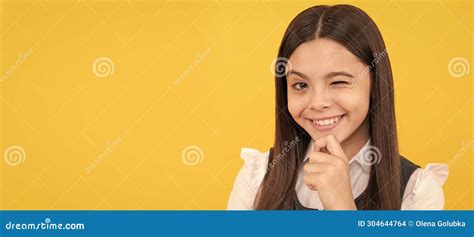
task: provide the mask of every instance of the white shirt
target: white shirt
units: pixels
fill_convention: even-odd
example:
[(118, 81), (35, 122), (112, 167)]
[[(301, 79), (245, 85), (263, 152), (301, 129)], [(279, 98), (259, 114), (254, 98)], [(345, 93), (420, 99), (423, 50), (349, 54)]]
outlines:
[[(446, 180), (448, 175), (448, 166), (444, 164), (429, 163), (424, 169), (419, 168), (413, 172), (406, 186), (401, 207), (402, 210), (442, 210), (444, 207), (444, 195), (442, 187)], [(264, 153), (252, 148), (242, 148), (241, 153), (241, 157), (244, 161), (244, 165), (238, 173), (228, 201), (227, 210), (254, 210), (254, 200), (259, 187), (264, 177), (269, 158), (269, 152)], [(356, 199), (366, 188), (369, 180), (370, 164), (363, 160), (363, 153), (365, 149), (370, 149), (370, 140), (364, 146), (349, 162), (351, 183), (353, 198)], [(297, 182), (295, 188), (298, 199), (303, 206), (320, 210), (324, 209), (317, 192), (309, 189), (303, 182), (304, 172), (300, 168)], [(311, 142), (303, 162), (307, 162), (310, 153), (313, 149), (313, 140)]]

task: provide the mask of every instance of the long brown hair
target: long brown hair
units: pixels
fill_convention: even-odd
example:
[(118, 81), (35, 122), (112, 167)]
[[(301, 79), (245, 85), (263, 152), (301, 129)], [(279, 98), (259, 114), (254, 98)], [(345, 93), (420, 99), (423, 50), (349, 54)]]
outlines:
[[(278, 53), (278, 59), (288, 59), (300, 44), (319, 38), (325, 38), (333, 40), (344, 46), (368, 66), (371, 79), (371, 90), (369, 110), (367, 117), (369, 124), (369, 133), (371, 144), (379, 149), (380, 160), (372, 166), (368, 185), (362, 197), (363, 202), (362, 209), (379, 209), (383, 210), (400, 209), (401, 204), (400, 191), (400, 160), (398, 150), (397, 134), (394, 103), (393, 81), (391, 67), (384, 41), (376, 25), (370, 17), (359, 8), (349, 5), (335, 5), (333, 6), (315, 6), (305, 10), (295, 17), (289, 25), (283, 37)], [(256, 209), (270, 210), (275, 209), (292, 209), (295, 198), (295, 187), (298, 173), (312, 137), (294, 121), (287, 108), (287, 86), (286, 75), (280, 71), (287, 65), (277, 61), (275, 66), (276, 104), (276, 124), (274, 145), (271, 149), (267, 171), (256, 197), (254, 205)], [(294, 147), (288, 148), (289, 142)]]

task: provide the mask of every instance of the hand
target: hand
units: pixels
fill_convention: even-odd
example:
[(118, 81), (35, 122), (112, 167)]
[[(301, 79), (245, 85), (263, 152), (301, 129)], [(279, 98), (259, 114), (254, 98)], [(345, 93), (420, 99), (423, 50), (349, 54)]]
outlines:
[(318, 191), (321, 202), (326, 210), (357, 210), (352, 194), (349, 170), (349, 161), (335, 136), (331, 134), (316, 140), (308, 163), (304, 165), (304, 183), (312, 190)]

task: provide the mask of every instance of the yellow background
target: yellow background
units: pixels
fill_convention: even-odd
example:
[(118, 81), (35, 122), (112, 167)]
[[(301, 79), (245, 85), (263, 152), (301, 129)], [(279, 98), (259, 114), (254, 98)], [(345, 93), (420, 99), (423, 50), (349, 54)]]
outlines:
[[(61, 1), (11, 1), (1, 1), (1, 149), (1, 209), (224, 209), (235, 177), (243, 162), (239, 157), (241, 147), (253, 147), (264, 151), (272, 145), (274, 132), (274, 83), (270, 67), (286, 27), (297, 14), (308, 7), (328, 2), (260, 1)], [(449, 74), (448, 65), (453, 58), (462, 57), (472, 64), (473, 8), (471, 1), (348, 1), (367, 12), (381, 28), (392, 62), (396, 90), (396, 104), (401, 154), (423, 166), (430, 162), (450, 163), (450, 175), (445, 185), (446, 209), (472, 209), (473, 181), (473, 90), (472, 72), (457, 78)], [(114, 72), (104, 78), (96, 76), (92, 68), (94, 60), (105, 56), (113, 62)], [(24, 150), (24, 161), (15, 167), (4, 162), (4, 151), (15, 144)], [(183, 149), (196, 145), (202, 152), (201, 161), (195, 165), (187, 165), (182, 158)], [(95, 167), (86, 171), (99, 158)]]

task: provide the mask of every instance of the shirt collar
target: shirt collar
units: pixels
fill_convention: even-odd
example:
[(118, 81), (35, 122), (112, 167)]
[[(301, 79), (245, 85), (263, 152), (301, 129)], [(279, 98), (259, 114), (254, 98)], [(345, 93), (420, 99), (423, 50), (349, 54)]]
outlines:
[[(370, 171), (371, 163), (364, 160), (364, 154), (366, 153), (367, 149), (370, 149), (370, 138), (366, 143), (358, 152), (355, 156), (350, 159), (349, 164), (349, 165), (354, 162), (356, 162), (362, 167), (365, 172), (369, 172)], [(311, 140), (304, 158), (303, 163), (307, 161), (309, 158), (310, 154), (313, 149), (314, 144), (314, 140)]]

